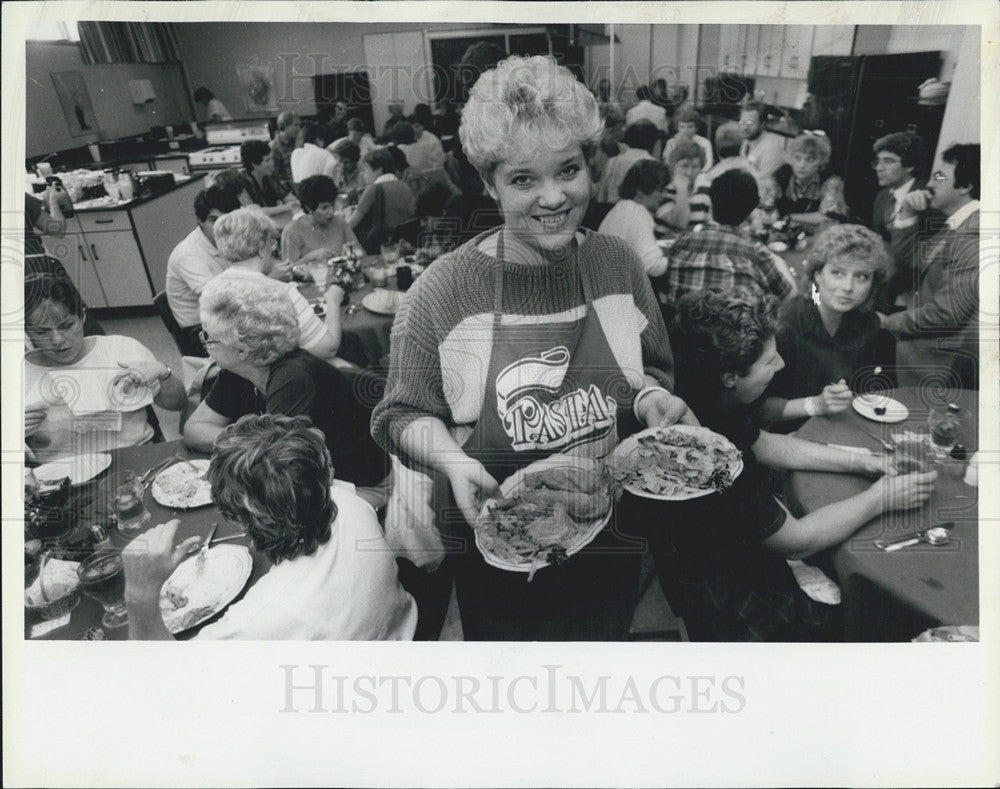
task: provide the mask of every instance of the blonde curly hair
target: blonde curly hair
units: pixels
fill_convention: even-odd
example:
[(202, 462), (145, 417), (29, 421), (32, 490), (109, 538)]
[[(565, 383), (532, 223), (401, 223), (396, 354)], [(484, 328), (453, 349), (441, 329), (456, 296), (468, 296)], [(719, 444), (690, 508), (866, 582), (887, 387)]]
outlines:
[(500, 62), (495, 69), (485, 72), (475, 83), (461, 117), (459, 133), (463, 151), (487, 183), (491, 183), (497, 165), (524, 149), (536, 149), (541, 143), (556, 151), (573, 143), (580, 143), (586, 155), (591, 147), (599, 143), (603, 129), (596, 98), (567, 68), (557, 65), (553, 59), (543, 56), (524, 57), (512, 56)]
[(886, 279), (890, 260), (882, 239), (875, 233), (866, 227), (855, 224), (837, 224), (827, 228), (817, 235), (807, 258), (802, 264), (807, 284), (813, 282), (816, 275), (826, 265), (846, 256), (867, 264), (872, 271), (872, 286), (867, 299), (859, 308), (863, 311), (870, 311), (878, 288)]

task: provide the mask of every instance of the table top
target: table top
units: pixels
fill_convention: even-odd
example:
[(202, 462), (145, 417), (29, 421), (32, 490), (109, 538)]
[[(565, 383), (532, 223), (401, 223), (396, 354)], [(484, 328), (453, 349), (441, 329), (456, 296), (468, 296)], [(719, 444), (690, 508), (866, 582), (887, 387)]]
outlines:
[[(978, 491), (961, 480), (964, 465), (950, 461), (940, 469), (931, 500), (919, 509), (886, 513), (865, 525), (835, 551), (834, 563), (842, 586), (862, 579), (926, 621), (952, 625), (979, 624), (978, 576)], [(866, 419), (851, 409), (833, 416), (813, 417), (795, 435), (820, 442), (864, 447), (881, 452), (877, 440), (860, 431), (865, 430), (887, 440), (902, 430), (925, 424), (929, 408), (927, 392), (912, 388), (900, 388), (890, 393), (911, 411), (905, 423), (883, 424)], [(790, 506), (809, 512), (861, 492), (871, 482), (855, 476), (812, 472), (793, 472), (787, 491)], [(891, 553), (874, 548), (874, 539), (890, 540), (904, 533), (928, 528), (949, 521), (953, 521), (952, 540), (946, 547), (920, 544)], [(974, 414), (962, 440), (971, 453), (976, 446), (978, 392), (966, 391), (952, 394), (949, 398)]]
[[(224, 519), (214, 504), (190, 510), (174, 510), (158, 505), (147, 488), (144, 500), (145, 506), (152, 516), (142, 531), (175, 518), (180, 520), (176, 538), (178, 543), (191, 536), (206, 536), (213, 523), (219, 522), (216, 538), (243, 532), (243, 527)], [(187, 449), (180, 440), (164, 443), (148, 444), (120, 449), (112, 453), (113, 460), (109, 469), (87, 484), (94, 487), (109, 474), (117, 471), (128, 470), (143, 473), (174, 454), (189, 459), (205, 456)], [(69, 624), (46, 634), (43, 638), (57, 640), (78, 640), (91, 627), (101, 628), (102, 607), (94, 600), (83, 594), (81, 601), (72, 614)], [(244, 591), (237, 599), (271, 567), (267, 557), (252, 550), (249, 538), (244, 537), (222, 543), (243, 545), (251, 550), (253, 567)], [(32, 626), (43, 620), (35, 613), (25, 610), (25, 637), (29, 636)], [(104, 632), (108, 640), (124, 640), (128, 638), (127, 626)], [(114, 531), (110, 536), (115, 547), (123, 548), (134, 535), (126, 538)], [(191, 638), (200, 627), (181, 634), (180, 638)], [(220, 613), (203, 624), (216, 621)]]

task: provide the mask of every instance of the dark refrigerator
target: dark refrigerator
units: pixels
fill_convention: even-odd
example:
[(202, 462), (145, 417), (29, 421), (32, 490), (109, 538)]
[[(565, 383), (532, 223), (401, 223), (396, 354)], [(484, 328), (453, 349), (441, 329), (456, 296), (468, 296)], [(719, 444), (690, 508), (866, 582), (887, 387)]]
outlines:
[(918, 86), (927, 79), (940, 75), (941, 52), (920, 52), (894, 55), (818, 56), (811, 59), (808, 83), (809, 98), (803, 110), (804, 128), (823, 130), (832, 142), (831, 171), (842, 175), (845, 182), (845, 195), (852, 212), (864, 221), (869, 221), (874, 197), (879, 188), (871, 165), (873, 157), (872, 146), (879, 137), (895, 132), (910, 130), (920, 134), (924, 141), (925, 157), (915, 174), (926, 179), (931, 167), (943, 117), (944, 105), (928, 106), (918, 104)]

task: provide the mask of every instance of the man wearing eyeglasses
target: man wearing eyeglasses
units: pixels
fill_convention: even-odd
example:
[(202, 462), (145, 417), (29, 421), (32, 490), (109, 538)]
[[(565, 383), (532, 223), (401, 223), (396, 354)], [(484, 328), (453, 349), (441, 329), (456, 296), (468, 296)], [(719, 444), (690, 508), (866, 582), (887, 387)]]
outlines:
[[(901, 386), (918, 385), (928, 376), (950, 371), (965, 386), (974, 387), (978, 368), (978, 328), (980, 149), (979, 144), (956, 144), (946, 149), (940, 156), (926, 190), (911, 190), (904, 198), (890, 229), (892, 236), (915, 226), (911, 272), (899, 301), (906, 309), (888, 316), (880, 314), (882, 324), (897, 340), (898, 381)], [(945, 218), (943, 227), (927, 222), (928, 211), (939, 211)]]
[(756, 175), (763, 179), (769, 178), (784, 162), (785, 139), (776, 133), (765, 130), (764, 123), (767, 113), (766, 106), (759, 102), (751, 102), (744, 107), (739, 117), (739, 129), (744, 141), (740, 153), (750, 166)]
[(870, 227), (886, 241), (893, 264), (880, 291), (876, 297), (876, 307), (883, 312), (891, 312), (896, 299), (906, 288), (912, 277), (910, 266), (913, 242), (917, 229), (917, 222), (895, 229), (894, 223), (901, 210), (905, 198), (911, 191), (925, 189), (926, 181), (916, 178), (915, 171), (923, 157), (923, 142), (920, 136), (912, 132), (898, 132), (879, 138), (873, 147), (874, 157), (872, 164), (880, 190), (875, 196)]

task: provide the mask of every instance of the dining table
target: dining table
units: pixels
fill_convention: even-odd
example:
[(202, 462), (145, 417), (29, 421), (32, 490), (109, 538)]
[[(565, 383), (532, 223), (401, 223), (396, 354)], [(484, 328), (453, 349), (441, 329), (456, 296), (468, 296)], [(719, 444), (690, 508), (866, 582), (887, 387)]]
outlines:
[[(979, 625), (979, 531), (978, 488), (965, 482), (966, 461), (947, 454), (933, 463), (938, 474), (930, 501), (917, 508), (888, 512), (868, 522), (850, 538), (832, 550), (832, 564), (841, 592), (846, 634), (848, 641), (909, 641), (931, 627)], [(930, 407), (954, 402), (969, 413), (960, 441), (969, 455), (977, 449), (978, 392), (969, 390), (940, 391), (929, 386), (925, 388), (902, 387), (885, 393), (906, 407), (908, 414), (904, 420), (890, 423), (866, 417), (853, 407), (834, 415), (813, 416), (794, 434), (806, 440), (883, 452), (882, 442), (892, 445), (906, 434), (924, 439)], [(800, 516), (857, 494), (873, 483), (868, 479), (853, 475), (798, 470), (790, 475), (785, 490), (786, 501), (793, 514)], [(893, 551), (880, 550), (875, 541), (891, 542), (909, 533), (949, 524), (951, 539), (945, 546), (923, 542)]]
[[(355, 275), (355, 287), (348, 292), (341, 309), (341, 324), (342, 342), (340, 356), (362, 367), (378, 363), (389, 355), (391, 330), (395, 314), (372, 311), (362, 301), (375, 290), (375, 286), (362, 272), (383, 262), (380, 255), (367, 255), (360, 258), (358, 262), (360, 271)], [(323, 292), (314, 282), (299, 283), (299, 291), (314, 304), (322, 303)], [(390, 290), (399, 290), (394, 268), (383, 287)]]
[[(214, 504), (191, 509), (174, 509), (158, 504), (147, 486), (144, 495), (144, 505), (152, 516), (141, 528), (126, 535), (119, 533), (112, 525), (108, 530), (113, 549), (120, 549), (158, 524), (176, 519), (180, 521), (175, 538), (177, 543), (193, 536), (207, 537), (214, 524), (218, 524), (214, 540), (240, 534), (244, 536), (222, 541), (222, 545), (241, 545), (249, 549), (252, 559), (251, 572), (243, 589), (233, 602), (242, 598), (248, 588), (270, 569), (271, 563), (265, 555), (254, 550), (242, 526), (226, 520)], [(180, 440), (167, 442), (151, 443), (119, 449), (111, 452), (111, 465), (96, 477), (71, 490), (71, 496), (92, 498), (96, 504), (79, 512), (79, 518), (84, 519), (100, 515), (103, 508), (98, 500), (100, 482), (116, 471), (131, 471), (142, 474), (175, 455), (179, 461), (207, 457), (185, 447)], [(106, 640), (128, 640), (128, 626), (109, 629), (103, 628), (101, 622), (103, 609), (96, 600), (82, 593), (80, 602), (72, 612), (68, 623), (39, 635), (35, 628), (44, 621), (36, 612), (25, 608), (24, 637), (57, 640), (82, 640), (87, 633), (101, 631)], [(177, 636), (181, 640), (192, 638), (202, 627), (222, 617), (224, 608), (209, 619)], [(75, 560), (86, 558), (78, 555)]]

